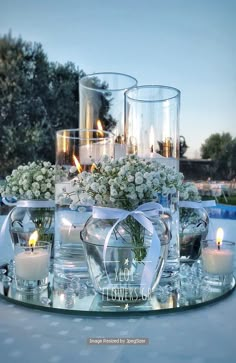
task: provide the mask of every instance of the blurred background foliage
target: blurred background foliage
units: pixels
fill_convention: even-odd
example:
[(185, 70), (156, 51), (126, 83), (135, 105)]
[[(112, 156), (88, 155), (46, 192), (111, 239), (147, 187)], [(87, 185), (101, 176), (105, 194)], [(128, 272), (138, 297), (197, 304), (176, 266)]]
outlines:
[[(79, 116), (79, 79), (86, 75), (84, 71), (79, 69), (71, 62), (60, 64), (56, 62), (50, 62), (40, 43), (34, 43), (26, 41), (19, 37), (15, 38), (9, 33), (0, 37), (0, 153), (1, 157), (0, 168), (0, 179), (4, 177), (21, 164), (37, 160), (46, 160), (55, 163), (55, 132), (60, 129), (71, 128), (77, 128)], [(184, 136), (180, 136), (180, 169), (191, 179), (197, 179), (206, 174), (215, 179), (231, 179), (236, 177), (236, 139), (227, 133), (209, 135), (201, 147), (201, 158), (210, 160), (203, 165), (203, 170), (189, 163), (185, 156), (188, 146)], [(108, 92), (100, 101), (101, 107), (99, 116), (105, 129), (112, 131), (116, 121), (110, 118), (109, 109), (111, 100)], [(92, 82), (103, 89), (108, 86), (95, 77)]]
[(55, 131), (59, 129), (68, 128), (78, 128), (79, 93), (78, 90), (78, 83), (80, 78), (86, 74), (82, 70), (80, 72), (73, 63), (69, 62), (63, 65), (53, 62), (49, 62), (47, 56), (43, 50), (41, 44), (28, 42), (18, 38), (13, 38), (10, 33), (0, 38), (0, 152), (1, 156), (0, 171), (0, 176), (3, 177), (20, 164), (35, 160), (46, 160), (54, 162), (55, 154)]

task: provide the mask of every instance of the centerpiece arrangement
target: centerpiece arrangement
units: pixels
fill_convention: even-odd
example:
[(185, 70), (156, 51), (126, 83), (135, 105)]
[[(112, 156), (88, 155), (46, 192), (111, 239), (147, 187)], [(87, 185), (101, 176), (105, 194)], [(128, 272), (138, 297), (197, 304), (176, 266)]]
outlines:
[[(183, 181), (183, 175), (153, 159), (148, 160), (132, 155), (116, 160), (104, 157), (100, 162), (96, 163), (90, 172), (84, 171), (78, 174), (72, 181), (76, 199), (71, 200), (70, 208), (75, 210), (87, 205), (93, 205), (93, 215), (86, 223), (81, 235), (91, 276), (95, 289), (102, 294), (115, 299), (127, 298), (127, 299), (148, 297), (160, 280), (168, 250), (170, 235), (171, 216), (159, 203), (159, 198), (165, 196), (175, 198), (176, 193)], [(62, 204), (66, 199), (62, 193), (61, 198)], [(60, 203), (60, 197), (56, 203)]]
[(54, 235), (54, 205), (55, 183), (55, 167), (49, 161), (37, 161), (35, 162), (29, 162), (28, 164), (18, 166), (18, 168), (13, 170), (11, 174), (7, 176), (5, 182), (0, 188), (0, 192), (3, 198), (13, 198), (17, 200), (16, 205), (11, 211), (8, 218), (11, 237), (14, 244), (27, 242), (32, 232), (37, 230), (39, 235), (39, 240), (47, 241), (53, 243)]

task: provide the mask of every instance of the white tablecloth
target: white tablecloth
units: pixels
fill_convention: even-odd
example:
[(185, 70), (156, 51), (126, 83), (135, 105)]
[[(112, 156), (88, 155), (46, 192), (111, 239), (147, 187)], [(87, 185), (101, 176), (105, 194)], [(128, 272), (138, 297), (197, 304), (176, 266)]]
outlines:
[[(236, 359), (236, 291), (232, 295), (220, 302), (197, 309), (165, 315), (145, 316), (138, 318), (128, 317), (120, 318), (86, 317), (66, 315), (55, 313), (47, 313), (18, 306), (0, 299), (0, 363), (7, 363), (48, 363), (66, 362), (70, 363), (89, 362), (98, 362), (133, 363), (137, 362), (174, 363), (235, 363)], [(139, 338), (149, 338), (149, 345), (140, 346), (114, 345), (106, 346), (87, 345), (87, 339), (92, 337)], [(236, 221), (213, 220), (214, 226), (223, 225), (227, 230), (227, 237), (236, 240)]]

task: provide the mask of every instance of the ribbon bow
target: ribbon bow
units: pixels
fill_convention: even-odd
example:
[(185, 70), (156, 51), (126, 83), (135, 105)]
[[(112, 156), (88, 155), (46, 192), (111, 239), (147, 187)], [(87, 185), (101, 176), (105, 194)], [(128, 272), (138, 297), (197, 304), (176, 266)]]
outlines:
[(161, 246), (159, 238), (153, 225), (149, 218), (150, 217), (159, 216), (159, 212), (163, 211), (163, 207), (159, 204), (154, 202), (149, 202), (143, 204), (133, 211), (129, 211), (121, 209), (115, 208), (99, 207), (93, 206), (93, 218), (106, 219), (118, 219), (111, 228), (107, 234), (104, 244), (103, 253), (103, 260), (105, 269), (106, 271), (106, 253), (109, 241), (113, 231), (118, 224), (129, 216), (131, 216), (141, 224), (152, 236), (151, 246), (150, 247), (147, 254), (145, 264), (142, 275), (141, 282), (142, 290), (145, 294), (149, 294), (150, 289), (155, 272), (160, 253)]
[(206, 208), (216, 206), (216, 204), (215, 200), (209, 200), (205, 201), (201, 201), (197, 202), (191, 201), (180, 201), (179, 203), (179, 207), (188, 208)]

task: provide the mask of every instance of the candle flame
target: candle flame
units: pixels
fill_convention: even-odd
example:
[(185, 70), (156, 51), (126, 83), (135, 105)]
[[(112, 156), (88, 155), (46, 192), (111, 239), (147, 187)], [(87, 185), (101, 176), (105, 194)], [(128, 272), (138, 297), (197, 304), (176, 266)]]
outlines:
[(30, 235), (29, 242), (29, 246), (34, 247), (35, 247), (36, 244), (38, 240), (39, 234), (38, 236), (38, 231), (36, 230)]
[(216, 243), (219, 247), (221, 245), (223, 240), (224, 234), (224, 232), (222, 228), (221, 227), (217, 229), (216, 238)]
[(66, 143), (67, 139), (66, 141), (67, 133), (65, 130), (63, 133), (63, 152), (66, 153), (67, 149), (67, 141)]
[(83, 169), (82, 168), (81, 164), (80, 163), (76, 157), (77, 156), (73, 155), (73, 159), (76, 167), (79, 173), (81, 173)]
[(91, 167), (91, 172), (92, 172), (97, 169), (97, 167), (95, 163), (93, 163)]
[(97, 128), (99, 133), (102, 138), (104, 135), (102, 124), (100, 120), (97, 120)]

